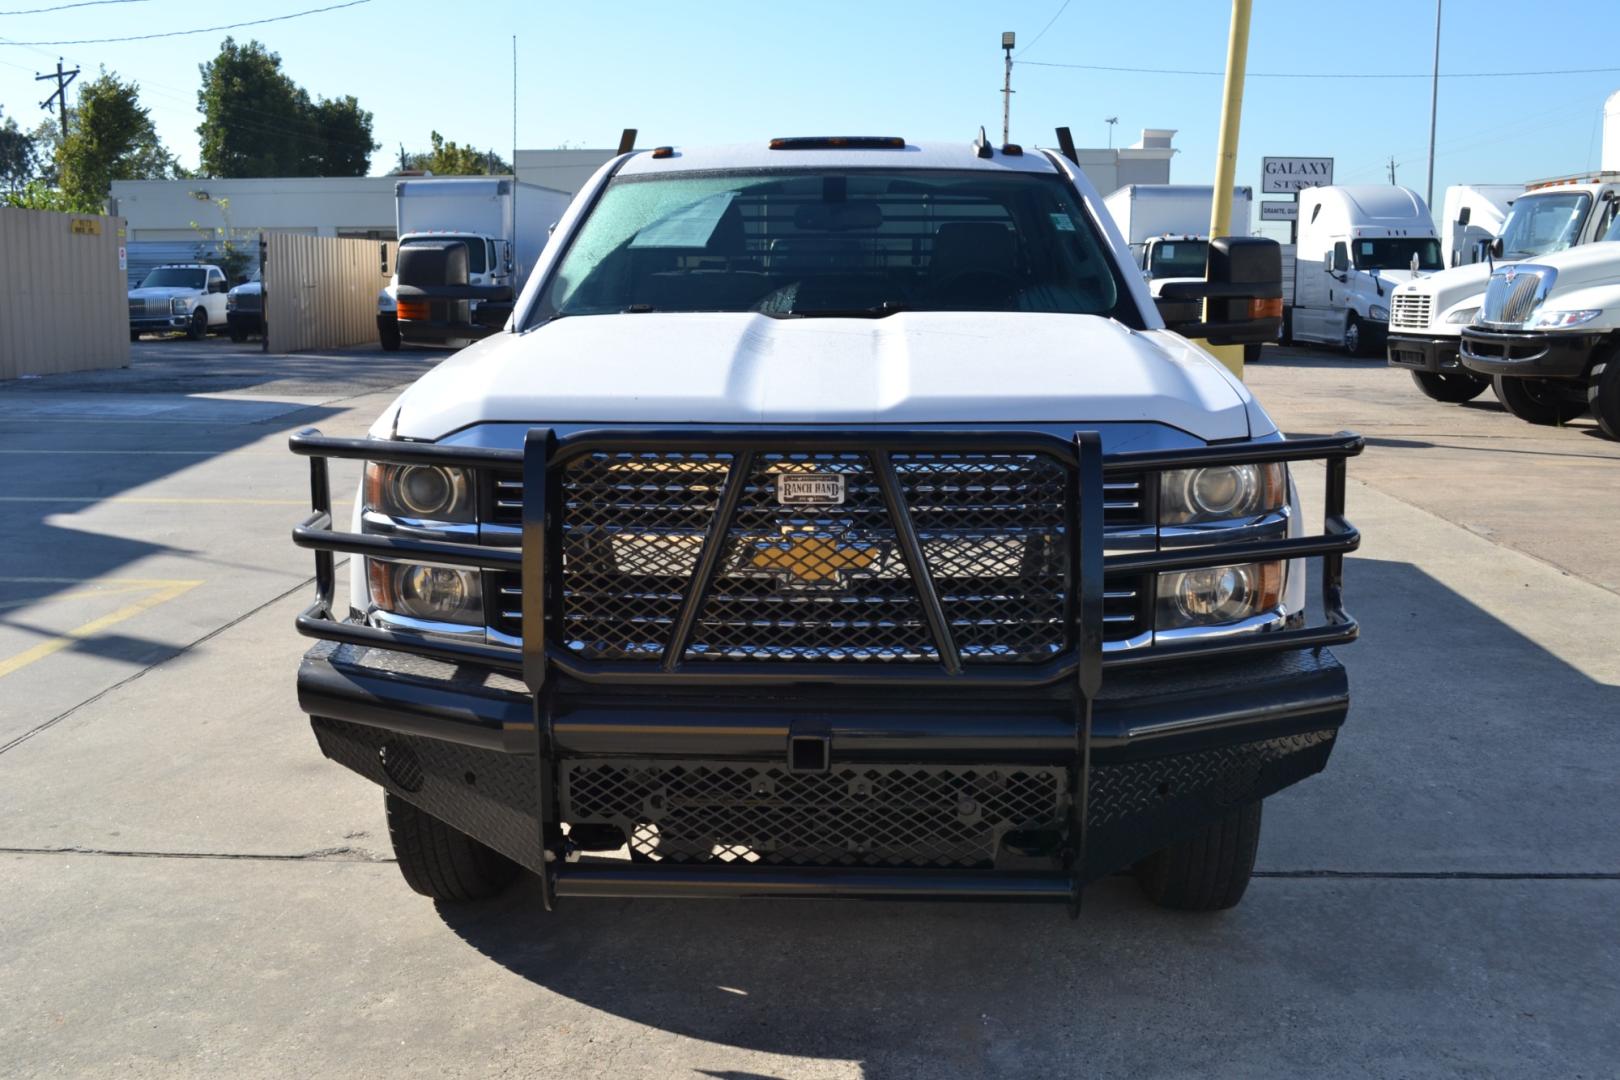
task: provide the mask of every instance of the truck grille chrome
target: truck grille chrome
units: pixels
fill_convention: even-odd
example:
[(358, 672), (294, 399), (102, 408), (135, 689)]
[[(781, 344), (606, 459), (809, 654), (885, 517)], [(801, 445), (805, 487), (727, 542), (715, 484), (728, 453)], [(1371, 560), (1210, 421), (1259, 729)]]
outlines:
[[(760, 453), (742, 484), (733, 518), (715, 533), (721, 546), (713, 582), (698, 606), (682, 660), (937, 663), (941, 656), (868, 453), (810, 454)], [(1034, 663), (1056, 656), (1072, 644), (1068, 543), (1070, 473), (1059, 462), (1039, 453), (893, 453), (895, 476), (956, 649), (965, 664)], [(733, 463), (733, 454), (721, 450), (597, 453), (574, 460), (560, 474), (559, 540), (561, 568), (553, 629), (563, 647), (584, 659), (660, 661), (670, 642)], [(1146, 630), (1152, 600), (1144, 580), (1108, 581), (1104, 615), (1106, 639), (1125, 640)], [(1119, 528), (1151, 520), (1146, 484), (1136, 476), (1107, 483), (1105, 520)], [(490, 626), (510, 638), (521, 638), (521, 583), (516, 574), (492, 575)], [(842, 477), (841, 504), (781, 505), (781, 477)], [(492, 520), (513, 525), (522, 519), (521, 479), (496, 476), (485, 505)]]
[(1494, 271), (1487, 285), (1478, 322), (1484, 325), (1518, 326), (1523, 324), (1552, 287), (1557, 277), (1557, 270), (1552, 267), (1527, 264), (1512, 264)]
[(1397, 292), (1392, 299), (1390, 318), (1390, 329), (1426, 330), (1430, 326), (1433, 298), (1429, 294)]

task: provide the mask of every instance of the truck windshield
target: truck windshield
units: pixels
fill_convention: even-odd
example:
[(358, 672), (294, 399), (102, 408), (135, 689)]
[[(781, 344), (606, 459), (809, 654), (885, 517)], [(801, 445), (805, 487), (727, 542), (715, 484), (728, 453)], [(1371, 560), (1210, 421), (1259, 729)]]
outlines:
[(1163, 241), (1152, 246), (1150, 259), (1149, 276), (1153, 278), (1204, 278), (1206, 273), (1208, 242), (1201, 240)]
[(400, 243), (402, 248), (418, 243), (460, 241), (465, 244), (468, 254), (468, 273), (480, 274), (486, 272), (488, 265), (486, 254), (486, 243), (484, 237), (452, 235), (432, 235), (408, 238)]
[(1590, 195), (1584, 192), (1549, 193), (1525, 195), (1515, 201), (1504, 224), (1501, 237), (1503, 258), (1519, 259), (1547, 254), (1565, 249), (1576, 242), (1591, 204)]
[(201, 290), (205, 287), (206, 273), (205, 269), (177, 268), (157, 268), (149, 272), (141, 282), (140, 288), (159, 287), (175, 287)]
[(1413, 255), (1417, 256), (1419, 270), (1440, 270), (1444, 268), (1439, 240), (1432, 238), (1395, 237), (1369, 239), (1359, 238), (1353, 241), (1353, 265), (1359, 270), (1407, 270), (1411, 268)]
[(776, 317), (881, 317), (895, 311), (1015, 311), (1095, 314), (1114, 317), (1135, 328), (1143, 325), (1115, 262), (1071, 188), (1057, 175), (930, 170), (780, 169), (614, 179), (607, 187), (540, 295), (535, 318), (627, 312), (757, 312)]

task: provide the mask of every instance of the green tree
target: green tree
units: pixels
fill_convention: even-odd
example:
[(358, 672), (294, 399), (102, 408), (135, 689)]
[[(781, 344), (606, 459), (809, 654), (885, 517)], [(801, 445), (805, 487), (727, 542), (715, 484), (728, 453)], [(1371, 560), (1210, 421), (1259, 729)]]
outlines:
[(438, 131), (432, 131), (430, 135), (431, 149), (427, 152), (404, 155), (403, 168), (430, 172), (437, 176), (510, 174), (512, 170), (508, 162), (492, 151), (481, 151), (469, 144), (464, 146), (452, 141), (446, 141)]
[(22, 189), (36, 175), (38, 164), (38, 155), (35, 141), (32, 135), (21, 130), (13, 118), (5, 118), (0, 127), (0, 189), (10, 192)]
[(198, 108), (205, 118), (198, 128), (202, 173), (213, 177), (364, 176), (369, 170), (369, 158), (376, 145), (372, 137), (372, 114), (360, 108), (354, 96), (314, 100), (282, 70), (280, 57), (255, 40), (240, 45), (227, 36), (216, 58), (200, 66), (202, 85), (198, 95)]
[(140, 105), (138, 86), (102, 69), (98, 77), (81, 87), (65, 133), (57, 152), (61, 191), (72, 200), (101, 202), (107, 197), (113, 180), (169, 178), (179, 173), (173, 156), (162, 146), (146, 109)]

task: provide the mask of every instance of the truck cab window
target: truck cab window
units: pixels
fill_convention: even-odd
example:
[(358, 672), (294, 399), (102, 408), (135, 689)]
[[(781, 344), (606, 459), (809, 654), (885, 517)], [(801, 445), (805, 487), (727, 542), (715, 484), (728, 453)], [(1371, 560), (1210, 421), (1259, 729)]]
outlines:
[(580, 230), (540, 298), (539, 317), (640, 312), (752, 311), (778, 317), (881, 316), (897, 310), (1037, 311), (1104, 315), (1138, 328), (1143, 325), (1114, 262), (1073, 192), (1056, 175), (817, 169), (618, 179), (612, 182)]

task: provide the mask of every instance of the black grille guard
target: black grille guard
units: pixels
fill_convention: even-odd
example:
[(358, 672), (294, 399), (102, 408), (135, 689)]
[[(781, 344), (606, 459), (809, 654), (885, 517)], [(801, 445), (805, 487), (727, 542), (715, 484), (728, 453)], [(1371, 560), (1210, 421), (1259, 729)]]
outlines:
[[(558, 438), (549, 428), (532, 428), (521, 451), (322, 436), (312, 428), (290, 437), (292, 452), (310, 458), (313, 512), (292, 531), (295, 544), (316, 552), (316, 599), (295, 621), (300, 634), (341, 643), (399, 651), (520, 673), (535, 702), (536, 769), (540, 835), (550, 854), (558, 841), (553, 813), (558, 778), (551, 729), (555, 683), (551, 669), (590, 683), (780, 685), (820, 682), (847, 685), (1043, 685), (1073, 679), (1076, 723), (1065, 878), (1010, 879), (1003, 875), (954, 875), (933, 883), (913, 874), (847, 881), (835, 874), (816, 886), (831, 894), (908, 895), (933, 892), (984, 897), (1066, 899), (1076, 914), (1086, 873), (1092, 715), (1105, 669), (1334, 645), (1355, 640), (1359, 626), (1343, 606), (1343, 558), (1359, 546), (1360, 534), (1344, 516), (1347, 459), (1364, 449), (1361, 436), (1348, 432), (1319, 438), (1103, 455), (1099, 433), (1078, 430), (1071, 441), (1040, 432), (965, 430), (892, 430), (756, 429), (724, 433), (687, 429), (591, 430)], [(756, 452), (814, 453), (845, 450), (868, 454), (940, 659), (934, 664), (867, 666), (805, 661), (706, 662), (688, 669), (681, 658), (703, 597), (713, 582), (736, 493)], [(1019, 667), (963, 667), (895, 474), (891, 454), (907, 452), (1041, 453), (1060, 461), (1069, 472), (1076, 527), (1069, 530), (1069, 612), (1077, 630), (1072, 648), (1050, 661)], [(551, 532), (557, 516), (555, 475), (570, 459), (596, 452), (631, 452), (713, 447), (719, 441), (734, 450), (733, 462), (662, 661), (584, 661), (554, 646), (546, 617), (546, 577), (556, 570)], [(1326, 467), (1324, 530), (1320, 535), (1104, 556), (1105, 478), (1163, 470), (1323, 459)], [(1104, 574), (1162, 572), (1321, 556), (1324, 622), (1312, 626), (1168, 644), (1104, 656)], [(521, 467), (525, 492), (519, 549), (333, 530), (328, 462), (332, 458), (478, 469)], [(522, 650), (369, 627), (339, 618), (334, 609), (336, 552), (522, 574)], [(550, 864), (541, 878), (543, 906), (552, 908), (560, 891), (597, 895), (661, 895), (670, 887), (670, 868), (658, 867), (656, 881), (639, 881), (643, 867), (563, 875)], [(703, 894), (730, 885), (749, 895), (771, 890), (757, 868), (746, 869), (747, 886), (708, 872), (694, 883)], [(788, 871), (783, 887), (801, 896), (815, 877)]]
[[(531, 692), (540, 692), (552, 667), (584, 682), (624, 684), (947, 684), (1043, 685), (1077, 677), (1088, 696), (1094, 695), (1103, 670), (1298, 648), (1317, 648), (1354, 641), (1359, 627), (1343, 603), (1343, 556), (1359, 547), (1360, 533), (1344, 516), (1346, 460), (1362, 452), (1363, 439), (1354, 433), (1304, 439), (1103, 455), (1098, 434), (1081, 431), (1070, 441), (1045, 433), (996, 430), (890, 430), (757, 429), (723, 433), (685, 428), (589, 430), (558, 438), (548, 428), (533, 428), (522, 451), (322, 436), (312, 428), (290, 437), (292, 452), (310, 458), (312, 513), (292, 530), (295, 544), (316, 552), (316, 601), (297, 617), (297, 630), (310, 637), (487, 666), (521, 675)], [(403, 632), (345, 621), (335, 613), (335, 552), (522, 574), (523, 625), (546, 628), (546, 571), (554, 555), (551, 533), (556, 514), (552, 478), (567, 462), (589, 453), (711, 448), (720, 442), (737, 452), (724, 491), (733, 500), (754, 451), (869, 453), (940, 659), (937, 663), (867, 665), (792, 660), (683, 662), (682, 655), (703, 598), (715, 576), (728, 509), (723, 499), (697, 558), (695, 574), (662, 661), (586, 661), (554, 645), (550, 633), (525, 633), (522, 649)], [(915, 451), (1042, 453), (1069, 469), (1078, 519), (1070, 549), (1074, 646), (1050, 660), (1015, 667), (965, 666), (960, 661), (914, 527), (905, 512), (889, 454)], [(1111, 476), (1176, 469), (1323, 459), (1327, 468), (1323, 533), (1317, 535), (1104, 556), (1103, 484)], [(1323, 622), (1305, 627), (1172, 643), (1103, 654), (1103, 574), (1171, 572), (1247, 562), (1322, 557)], [(334, 530), (327, 463), (331, 458), (466, 468), (522, 468), (525, 495), (520, 549)]]

